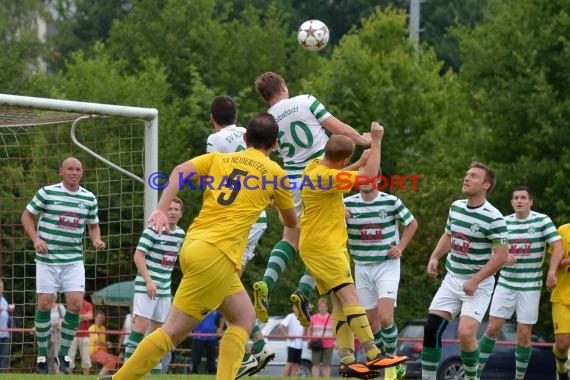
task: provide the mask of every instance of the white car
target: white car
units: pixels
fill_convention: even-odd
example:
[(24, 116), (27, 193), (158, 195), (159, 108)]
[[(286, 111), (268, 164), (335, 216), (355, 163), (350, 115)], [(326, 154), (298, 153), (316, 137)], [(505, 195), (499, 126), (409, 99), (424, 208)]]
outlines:
[[(282, 375), (287, 359), (287, 341), (283, 338), (275, 338), (283, 335), (278, 326), (286, 316), (270, 316), (267, 323), (262, 325), (262, 332), (271, 347), (274, 351), (276, 355), (274, 360), (270, 361), (266, 368), (260, 372), (260, 376), (273, 375)], [(303, 347), (302, 356), (302, 360), (296, 377), (312, 377), (311, 374), (312, 360), (311, 362), (312, 353), (307, 347), (307, 341), (305, 341)], [(335, 377), (338, 372), (338, 366), (340, 362), (340, 358), (336, 349), (334, 349), (331, 363), (331, 375)]]

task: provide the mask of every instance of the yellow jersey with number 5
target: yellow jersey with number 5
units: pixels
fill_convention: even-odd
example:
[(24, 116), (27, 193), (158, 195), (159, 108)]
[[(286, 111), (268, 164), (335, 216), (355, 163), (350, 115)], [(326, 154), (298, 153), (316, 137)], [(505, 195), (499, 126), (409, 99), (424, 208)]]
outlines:
[(190, 160), (197, 170), (195, 174), (179, 179), (179, 190), (185, 187), (198, 190), (204, 190), (202, 208), (187, 231), (186, 239), (205, 241), (214, 245), (227, 255), (239, 271), (241, 267), (241, 259), (246, 246), (249, 231), (252, 224), (256, 222), (260, 213), (274, 201), (275, 208), (288, 209), (295, 207), (286, 172), (275, 162), (271, 160), (262, 152), (256, 149), (249, 148), (240, 152), (225, 154), (215, 152), (206, 154)]
[[(550, 301), (553, 303), (560, 303), (566, 305), (570, 305), (570, 265), (566, 265), (558, 269), (556, 275), (557, 281), (557, 285), (552, 292)], [(563, 259), (570, 257), (570, 224), (564, 224), (558, 228), (558, 232), (562, 239), (564, 251)], [(551, 253), (551, 249), (549, 249), (549, 253)]]

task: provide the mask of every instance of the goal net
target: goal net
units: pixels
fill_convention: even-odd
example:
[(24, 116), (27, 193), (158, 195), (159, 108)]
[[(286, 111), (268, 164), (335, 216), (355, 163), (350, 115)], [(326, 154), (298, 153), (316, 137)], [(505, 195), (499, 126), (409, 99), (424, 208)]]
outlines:
[[(34, 320), (36, 300), (34, 248), (21, 223), (22, 212), (37, 190), (43, 186), (60, 182), (58, 171), (61, 161), (70, 156), (77, 157), (84, 165), (84, 175), (81, 185), (95, 194), (98, 200), (101, 234), (108, 247), (102, 251), (95, 251), (88, 238), (84, 242), (84, 254), (86, 273), (86, 293), (93, 296), (94, 306), (107, 314), (106, 327), (118, 333), (109, 337), (114, 343), (118, 342), (124, 319), (128, 312), (132, 291), (117, 284), (133, 280), (136, 270), (132, 260), (132, 255), (145, 224), (146, 217), (156, 204), (157, 196), (145, 183), (145, 179), (157, 169), (158, 119), (156, 110), (152, 109), (4, 95), (0, 95), (0, 274), (4, 284), (4, 296), (9, 304), (15, 304), (10, 333), (12, 337), (10, 371), (26, 372), (35, 370), (36, 347), (34, 329)], [(106, 295), (99, 294), (112, 284), (119, 289)], [(78, 354), (76, 370), (80, 368)], [(59, 295), (59, 301), (64, 302), (63, 295)]]

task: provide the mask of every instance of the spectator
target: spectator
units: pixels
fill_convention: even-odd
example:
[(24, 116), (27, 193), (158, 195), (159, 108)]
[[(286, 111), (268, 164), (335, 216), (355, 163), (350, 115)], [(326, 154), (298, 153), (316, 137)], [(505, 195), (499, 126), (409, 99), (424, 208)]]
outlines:
[[(205, 353), (206, 359), (206, 368), (208, 374), (216, 374), (216, 360), (218, 344), (218, 337), (214, 336), (196, 336), (192, 338), (192, 349), (191, 353), (192, 369), (192, 374), (198, 374), (202, 357)], [(214, 333), (221, 334), (224, 328), (225, 320), (219, 311), (214, 310), (196, 326), (192, 333), (201, 334), (210, 334)]]
[(94, 308), (89, 296), (85, 294), (82, 306), (80, 310), (80, 322), (77, 333), (73, 340), (70, 348), (69, 355), (71, 360), (70, 367), (72, 370), (75, 366), (75, 358), (78, 348), (81, 356), (81, 367), (83, 375), (89, 375), (90, 369), (92, 365), (90, 355), (91, 357), (90, 348), (90, 335), (88, 331), (92, 321)]
[[(11, 333), (8, 331), (0, 331), (0, 372), (6, 372), (9, 368), (10, 364), (11, 346)], [(5, 329), (9, 328), (9, 321), (14, 309), (14, 305), (8, 303), (3, 294), (4, 288), (4, 284), (2, 280), (0, 280), (0, 329)]]
[(289, 377), (296, 376), (298, 371), (299, 365), (301, 362), (301, 358), (303, 343), (302, 337), (304, 333), (304, 329), (300, 322), (297, 318), (299, 313), (297, 308), (294, 304), (292, 307), (293, 313), (288, 314), (279, 326), (279, 329), (283, 335), (286, 335), (298, 338), (287, 339), (287, 362), (284, 368), (283, 375), (285, 377)]
[(90, 337), (90, 343), (91, 361), (102, 365), (103, 367), (99, 373), (99, 376), (111, 375), (117, 368), (118, 358), (108, 352), (108, 349), (112, 347), (112, 343), (106, 339), (106, 327), (104, 326), (105, 318), (105, 314), (99, 310), (95, 315), (95, 323), (89, 327)]
[(62, 322), (66, 312), (64, 305), (57, 302), (58, 294), (54, 292), (54, 301), (52, 305), (50, 317), (51, 324), (50, 335), (48, 342), (48, 373), (55, 374), (59, 372), (59, 363), (56, 359), (56, 357), (61, 345)]
[[(318, 337), (333, 337), (332, 320), (331, 315), (329, 312), (328, 303), (326, 298), (321, 297), (318, 301), (317, 306), (319, 312), (311, 316), (310, 325), (306, 335)], [(322, 362), (322, 376), (329, 379), (331, 371), (331, 363), (332, 355), (335, 343), (335, 339), (322, 339), (322, 350), (318, 351), (312, 350), (312, 375), (314, 378), (318, 378), (320, 374), (320, 366)]]

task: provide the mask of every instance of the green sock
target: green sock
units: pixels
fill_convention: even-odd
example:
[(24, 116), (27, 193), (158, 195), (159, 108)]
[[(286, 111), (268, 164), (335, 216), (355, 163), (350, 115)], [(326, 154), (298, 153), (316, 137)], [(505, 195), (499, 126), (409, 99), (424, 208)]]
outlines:
[(286, 268), (291, 259), (295, 254), (295, 248), (285, 241), (279, 241), (272, 249), (264, 275), (263, 280), (267, 285), (269, 293), (271, 292), (275, 283)]
[(471, 352), (467, 352), (462, 350), (460, 355), (465, 373), (465, 380), (477, 380), (477, 369), (479, 361), (479, 349), (475, 349), (477, 350)]
[(422, 379), (428, 380), (435, 380), (437, 372), (437, 367), (441, 359), (442, 353), (442, 348), (433, 348), (424, 346), (421, 353), (422, 373)]
[(51, 323), (51, 311), (42, 311), (36, 308), (35, 320), (34, 320), (36, 339), (38, 347), (38, 356), (47, 356), (48, 352), (48, 341), (50, 333)]
[(484, 368), (489, 357), (490, 357), (496, 343), (496, 339), (490, 338), (486, 334), (480, 339), (479, 346), (479, 352), (480, 350), (478, 369), (478, 376), (480, 376)]
[(306, 299), (310, 299), (314, 289), (316, 288), (316, 282), (310, 273), (306, 268), (305, 271), (300, 280), (298, 286), (296, 290), (302, 294)]
[(69, 354), (69, 349), (77, 331), (80, 322), (80, 318), (79, 313), (75, 313), (67, 311), (64, 317), (62, 322), (61, 335), (61, 344), (58, 355), (61, 356), (65, 356)]
[(523, 347), (519, 345), (517, 345), (515, 353), (516, 367), (515, 379), (520, 380), (524, 379), (532, 351), (532, 346), (527, 347)]
[(382, 338), (386, 352), (391, 355), (396, 355), (397, 338), (398, 332), (397, 326), (394, 322), (391, 326), (385, 329), (381, 329)]

